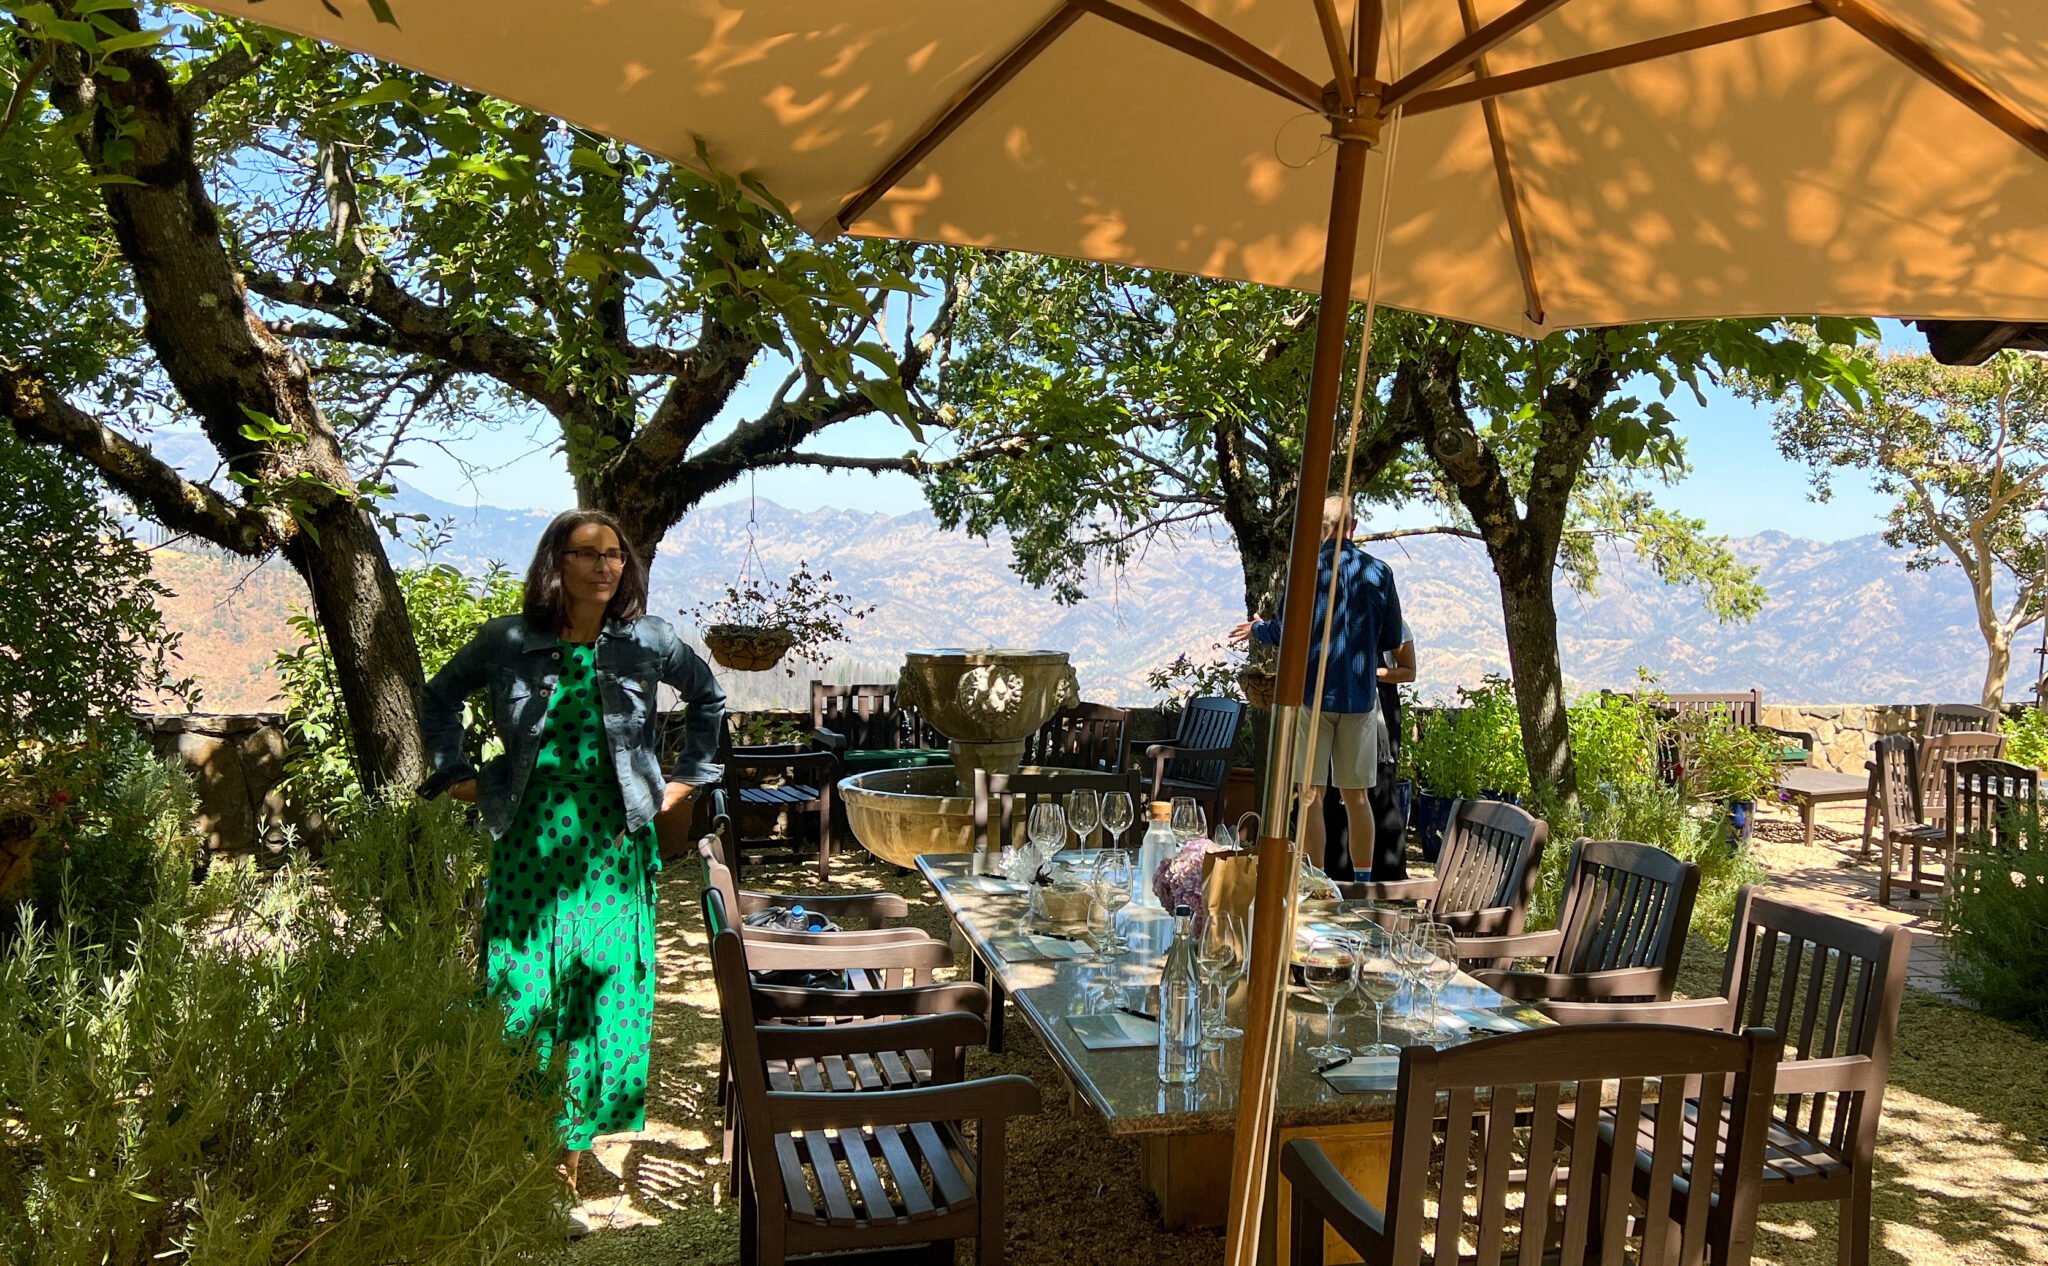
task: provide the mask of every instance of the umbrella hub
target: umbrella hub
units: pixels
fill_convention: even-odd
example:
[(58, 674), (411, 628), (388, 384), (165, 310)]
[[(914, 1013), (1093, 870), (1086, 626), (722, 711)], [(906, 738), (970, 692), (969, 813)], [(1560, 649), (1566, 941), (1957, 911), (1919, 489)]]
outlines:
[(1332, 139), (1339, 142), (1361, 142), (1369, 148), (1377, 144), (1385, 120), (1372, 110), (1377, 101), (1370, 97), (1360, 98), (1357, 113), (1346, 113), (1336, 100), (1333, 88), (1325, 97), (1326, 113)]

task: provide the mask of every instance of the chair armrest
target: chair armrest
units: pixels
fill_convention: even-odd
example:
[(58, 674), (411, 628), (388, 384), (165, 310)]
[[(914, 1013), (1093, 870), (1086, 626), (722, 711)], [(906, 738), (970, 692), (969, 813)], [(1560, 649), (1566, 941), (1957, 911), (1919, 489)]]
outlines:
[(958, 1120), (997, 1121), (1041, 1111), (1040, 1091), (1030, 1079), (1016, 1075), (1001, 1075), (948, 1085), (899, 1090), (819, 1093), (771, 1091), (767, 1094), (770, 1128), (776, 1133), (834, 1129), (847, 1130), (871, 1125)]
[[(808, 933), (801, 942), (745, 938), (749, 970), (850, 970), (929, 969), (952, 966), (953, 958), (951, 944), (926, 937), (920, 940), (877, 940), (841, 945), (825, 934)], [(838, 935), (857, 936), (870, 934), (854, 933)]]
[(1152, 744), (1145, 749), (1145, 756), (1149, 759), (1185, 759), (1200, 760), (1227, 759), (1233, 755), (1234, 747), (1196, 748), (1186, 748), (1173, 744)]
[(819, 1018), (865, 1019), (945, 1014), (958, 1011), (981, 1017), (987, 1013), (989, 999), (986, 987), (965, 981), (877, 990), (817, 990), (798, 987), (756, 984), (750, 990), (757, 1019), (785, 1020)]
[(1674, 1024), (1703, 1029), (1729, 1031), (1732, 1018), (1732, 1005), (1727, 998), (1706, 998), (1643, 1003), (1581, 1002), (1544, 1001), (1537, 1008), (1561, 1024)]
[(1517, 935), (1512, 930), (1516, 922), (1526, 915), (1526, 911), (1510, 906), (1502, 906), (1470, 911), (1437, 912), (1432, 914), (1432, 918), (1450, 927), (1454, 936), (1461, 941), (1475, 938)]
[(1563, 933), (1558, 929), (1494, 936), (1460, 936), (1455, 938), (1457, 956), (1461, 961), (1532, 958), (1551, 959), (1562, 945)]
[[(1753, 730), (1774, 735), (1783, 740), (1796, 740), (1806, 750), (1806, 756), (1803, 762), (1798, 763), (1810, 766), (1818, 746), (1817, 737), (1814, 732), (1788, 729), (1758, 723)], [(1785, 761), (1780, 763), (1795, 763)]]
[(907, 917), (911, 911), (907, 900), (899, 895), (885, 892), (846, 894), (786, 894), (741, 890), (738, 894), (741, 914), (769, 907), (800, 905), (828, 916), (860, 917), (870, 920), (870, 930), (877, 928), (881, 919)]
[(1433, 896), (1439, 887), (1436, 878), (1425, 877), (1416, 879), (1385, 881), (1341, 881), (1337, 886), (1342, 897), (1349, 900), (1391, 901), (1398, 900), (1424, 900)]
[(816, 728), (810, 731), (810, 737), (817, 746), (836, 754), (845, 752), (850, 740), (845, 736), (826, 728)]
[(875, 1054), (921, 1050), (934, 1051), (982, 1045), (986, 1042), (987, 1026), (982, 1016), (965, 1012), (948, 1012), (868, 1023), (799, 1026), (776, 1024), (754, 1026), (761, 1056), (767, 1060), (793, 1059), (862, 1054)]
[(758, 927), (744, 927), (743, 936), (749, 946), (768, 943), (826, 948), (842, 950), (855, 947), (904, 943), (923, 943), (935, 940), (920, 929), (908, 927), (854, 929), (830, 932)]
[(1851, 1092), (1879, 1089), (1875, 1065), (1869, 1056), (1839, 1056), (1834, 1057), (1803, 1059), (1789, 1058), (1779, 1062), (1774, 1094), (1816, 1094), (1826, 1092)]
[(1657, 968), (1630, 968), (1585, 973), (1509, 972), (1487, 973), (1498, 978), (1483, 981), (1504, 997), (1525, 1001), (1547, 1000), (1594, 1003), (1601, 999), (1622, 998), (1639, 999), (1657, 994), (1662, 987), (1663, 971)]
[[(1386, 1235), (1383, 1213), (1361, 1196), (1316, 1142), (1304, 1138), (1289, 1141), (1281, 1150), (1281, 1172), (1291, 1185), (1297, 1210), (1304, 1202), (1367, 1261), (1381, 1255), (1370, 1250), (1384, 1247)], [(1289, 1246), (1276, 1246), (1284, 1254)]]

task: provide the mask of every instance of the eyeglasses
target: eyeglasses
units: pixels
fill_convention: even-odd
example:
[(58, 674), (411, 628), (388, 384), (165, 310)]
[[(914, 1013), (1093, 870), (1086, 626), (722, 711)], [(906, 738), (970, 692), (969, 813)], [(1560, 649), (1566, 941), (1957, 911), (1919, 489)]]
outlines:
[(572, 548), (563, 551), (563, 556), (587, 567), (612, 566), (623, 567), (628, 556), (621, 550), (597, 550), (585, 548)]

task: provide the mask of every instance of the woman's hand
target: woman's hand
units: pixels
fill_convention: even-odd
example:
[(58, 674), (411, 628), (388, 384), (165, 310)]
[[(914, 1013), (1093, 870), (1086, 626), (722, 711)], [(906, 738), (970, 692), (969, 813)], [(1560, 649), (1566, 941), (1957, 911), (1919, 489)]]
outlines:
[(662, 804), (657, 816), (665, 817), (686, 807), (697, 788), (690, 784), (670, 781), (665, 783)]
[(445, 793), (452, 799), (466, 803), (473, 804), (477, 802), (479, 797), (479, 786), (475, 778), (461, 780), (449, 785)]

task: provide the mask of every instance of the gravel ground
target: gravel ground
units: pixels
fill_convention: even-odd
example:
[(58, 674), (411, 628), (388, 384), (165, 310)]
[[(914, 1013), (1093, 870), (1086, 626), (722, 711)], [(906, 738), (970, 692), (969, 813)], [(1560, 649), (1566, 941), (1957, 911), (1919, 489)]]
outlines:
[[(1962, 1007), (1910, 990), (1902, 1016), (1880, 1141), (1874, 1264), (2048, 1262), (2048, 1042)], [(584, 1170), (585, 1216), (599, 1227), (565, 1255), (578, 1266), (659, 1261), (671, 1266), (737, 1262), (737, 1206), (725, 1196), (714, 1085), (719, 1029), (698, 904), (699, 870), (693, 859), (670, 865), (659, 882), (661, 978), (647, 1130), (604, 1140)], [(1009, 1260), (1022, 1266), (1218, 1263), (1224, 1254), (1219, 1232), (1164, 1232), (1136, 1181), (1136, 1147), (1108, 1139), (1086, 1108), (1072, 1109), (1053, 1063), (1014, 1014), (1008, 1053), (973, 1057), (974, 1073), (1021, 1073), (1040, 1085), (1046, 1109), (1010, 1124)], [(1834, 1205), (1795, 1205), (1764, 1210), (1756, 1260), (1766, 1266), (1821, 1266), (1835, 1260)], [(1760, 850), (1775, 873), (1854, 869), (1854, 847), (1824, 828), (1825, 842), (1805, 850), (1792, 827), (1766, 822)], [(853, 856), (838, 870), (838, 890), (889, 888), (916, 899), (926, 894), (921, 881)], [(748, 867), (748, 887), (815, 890), (815, 878), (798, 865), (766, 859)], [(1681, 993), (1718, 993), (1720, 954), (1697, 943), (1687, 954)], [(912, 921), (942, 934), (944, 920), (935, 903), (925, 902)]]

